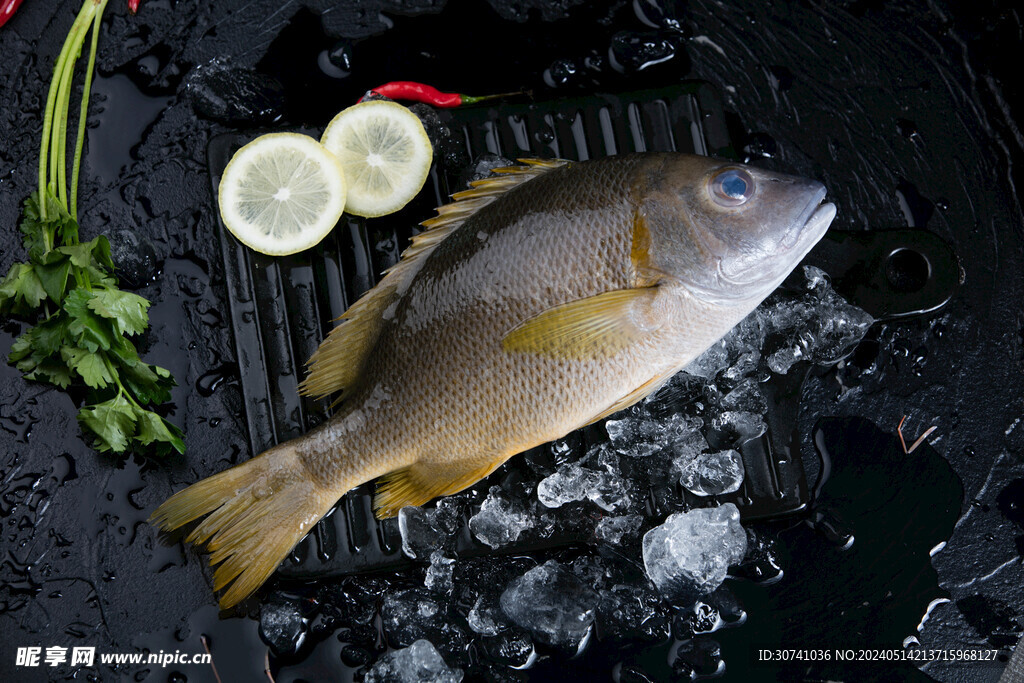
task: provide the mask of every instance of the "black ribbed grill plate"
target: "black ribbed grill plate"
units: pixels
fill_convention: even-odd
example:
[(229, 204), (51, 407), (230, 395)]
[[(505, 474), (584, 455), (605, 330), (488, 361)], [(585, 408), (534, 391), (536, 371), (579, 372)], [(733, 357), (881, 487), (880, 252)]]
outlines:
[[(324, 404), (297, 396), (305, 362), (347, 307), (376, 282), (379, 273), (396, 263), (415, 227), (460, 188), (458, 179), (438, 170), (436, 164), (426, 187), (412, 203), (397, 214), (369, 221), (346, 215), (331, 235), (315, 248), (289, 257), (266, 257), (243, 246), (220, 226), (232, 326), (237, 350), (246, 417), (253, 454), (305, 432), (329, 416)], [(675, 151), (727, 157), (734, 157), (719, 97), (710, 85), (694, 81), (671, 88), (534, 103), (481, 106), (439, 111), (440, 118), (464, 144), (469, 160), (488, 153), (512, 159), (527, 156), (581, 160), (631, 152)], [(404, 564), (396, 521), (375, 522), (371, 508), (371, 483), (351, 491), (299, 546), (279, 572), (291, 576), (318, 576), (394, 568)], [(742, 448), (747, 474), (743, 488), (732, 496), (718, 498), (735, 502), (747, 520), (790, 514), (807, 506), (809, 494), (802, 464), (788, 453), (793, 423), (780, 424), (769, 415), (769, 425), (777, 434), (752, 441)], [(221, 135), (212, 140), (207, 153), (215, 195), (222, 171), (234, 152), (259, 133)], [(798, 392), (803, 373), (766, 390), (773, 402)], [(461, 555), (492, 551), (475, 541), (464, 524), (457, 547)], [(587, 540), (569, 533), (547, 539), (540, 545), (553, 546)], [(519, 552), (537, 547), (512, 544), (505, 550)], [(511, 476), (507, 467), (492, 476)]]

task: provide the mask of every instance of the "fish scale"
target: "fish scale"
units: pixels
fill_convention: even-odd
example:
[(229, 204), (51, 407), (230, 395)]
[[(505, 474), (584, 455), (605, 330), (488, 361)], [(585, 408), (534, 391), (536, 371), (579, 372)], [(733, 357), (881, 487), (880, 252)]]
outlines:
[[(243, 368), (242, 385), (254, 453), (315, 426), (323, 407), (290, 391), (299, 382), (292, 369), (300, 366), (341, 312), (375, 281), (375, 274), (395, 264), (397, 249), (417, 220), (430, 213), (421, 197), (397, 215), (368, 222), (352, 218), (319, 248), (290, 258), (268, 259), (222, 239), (236, 342)], [(509, 156), (561, 156), (580, 160), (622, 152), (653, 150), (732, 154), (718, 97), (708, 85), (690, 84), (677, 88), (534, 104), (471, 108), (440, 112), (457, 137), (464, 139), (471, 159), (484, 151)], [(371, 504), (372, 485), (366, 484), (352, 490), (297, 548), (278, 572), (286, 576), (309, 577), (398, 567), (408, 562), (400, 552), (400, 538), (394, 520), (374, 521)], [(749, 443), (742, 450), (748, 475), (742, 489), (731, 497), (748, 520), (790, 514), (806, 507), (809, 496), (803, 465), (788, 447), (785, 428), (770, 421), (783, 438), (768, 436)], [(245, 140), (240, 135), (226, 135), (211, 142), (209, 157), (214, 185), (232, 152)], [(457, 549), (461, 556), (493, 551), (477, 543), (463, 524)], [(458, 189), (455, 179), (436, 171), (431, 176), (435, 198)], [(518, 457), (479, 487), (485, 490), (495, 477), (518, 478), (523, 459)], [(554, 546), (586, 540), (565, 535), (544, 540), (539, 546)], [(794, 389), (794, 375), (780, 387), (768, 387), (768, 394), (790, 395)], [(478, 417), (487, 415), (487, 407), (470, 399), (468, 410)], [(286, 282), (302, 282), (299, 304)], [(272, 288), (278, 291), (255, 306), (256, 294)], [(520, 552), (540, 547), (512, 544), (503, 552)], [(577, 198), (568, 188), (560, 199), (569, 205)], [(276, 319), (287, 321), (282, 325), (266, 324)], [(300, 311), (304, 325), (293, 319)], [(317, 324), (308, 324), (311, 313)]]

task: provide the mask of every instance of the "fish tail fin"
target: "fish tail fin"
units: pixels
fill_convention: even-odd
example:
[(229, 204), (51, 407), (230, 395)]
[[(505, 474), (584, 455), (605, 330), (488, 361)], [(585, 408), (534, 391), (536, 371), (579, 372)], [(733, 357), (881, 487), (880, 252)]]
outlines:
[(194, 484), (170, 497), (151, 514), (150, 522), (164, 531), (170, 531), (208, 515), (185, 539), (189, 543), (206, 544), (211, 566), (218, 565), (214, 571), (214, 591), (228, 587), (220, 599), (221, 609), (230, 608), (249, 596), (267, 580), (292, 549), (331, 508), (343, 492), (335, 486), (329, 490), (315, 482), (295, 451), (296, 440), (273, 447), (257, 457)]

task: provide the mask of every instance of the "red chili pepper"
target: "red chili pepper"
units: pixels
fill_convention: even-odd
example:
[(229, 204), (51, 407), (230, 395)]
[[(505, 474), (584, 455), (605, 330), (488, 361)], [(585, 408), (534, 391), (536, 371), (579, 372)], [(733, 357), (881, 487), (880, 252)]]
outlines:
[(141, 0), (128, 0), (128, 6), (130, 10), (133, 14), (136, 13)]
[(430, 85), (411, 81), (393, 81), (371, 89), (368, 94), (373, 93), (397, 100), (406, 100), (425, 103), (442, 108), (449, 108), (467, 104), (471, 104), (486, 100), (514, 95), (522, 93), (508, 93), (480, 96), (471, 96), (458, 93), (445, 93)]
[(19, 7), (23, 0), (2, 0), (0, 3), (0, 27), (7, 23), (7, 22)]

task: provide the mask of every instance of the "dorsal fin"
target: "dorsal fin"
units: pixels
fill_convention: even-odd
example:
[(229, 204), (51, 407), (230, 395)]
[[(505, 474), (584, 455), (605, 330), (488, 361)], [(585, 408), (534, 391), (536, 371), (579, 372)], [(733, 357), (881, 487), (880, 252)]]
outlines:
[(344, 399), (356, 386), (368, 356), (380, 332), (385, 311), (403, 292), (433, 249), (477, 211), (491, 203), (507, 191), (547, 171), (570, 163), (563, 159), (518, 159), (523, 165), (492, 169), (497, 176), (471, 182), (471, 188), (451, 195), (454, 201), (436, 209), (439, 215), (423, 222), (424, 231), (412, 237), (411, 245), (403, 252), (401, 261), (386, 271), (383, 279), (345, 311), (339, 325), (333, 329), (307, 362), (308, 376), (299, 384), (299, 393), (320, 399), (339, 391), (344, 392), (334, 403)]
[(417, 237), (422, 238), (433, 233), (437, 230), (454, 230), (472, 215), (495, 200), (506, 192), (548, 171), (569, 164), (569, 160), (524, 158), (517, 160), (524, 165), (495, 168), (491, 177), (470, 182), (470, 189), (458, 192), (451, 196), (455, 201), (437, 208), (438, 216), (424, 221), (421, 225), (427, 230)]

